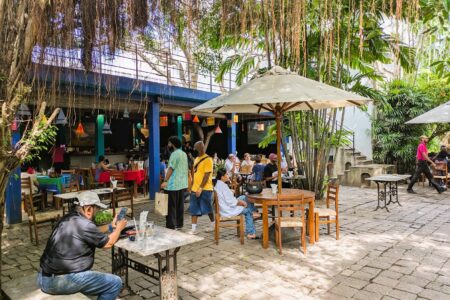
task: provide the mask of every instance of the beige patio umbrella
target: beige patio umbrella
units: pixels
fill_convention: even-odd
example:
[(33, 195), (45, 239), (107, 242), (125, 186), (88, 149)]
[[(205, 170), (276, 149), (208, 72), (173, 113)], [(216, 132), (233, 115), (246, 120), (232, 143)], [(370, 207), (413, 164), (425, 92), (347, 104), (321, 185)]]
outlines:
[(359, 106), (365, 104), (369, 99), (347, 91), (319, 82), (306, 78), (282, 68), (277, 65), (267, 72), (234, 89), (196, 107), (191, 110), (195, 112), (224, 113), (252, 113), (259, 114), (263, 112), (270, 112), (274, 114), (276, 121), (277, 134), (278, 178), (278, 193), (281, 193), (282, 178), (281, 177), (281, 151), (280, 147), (281, 135), (281, 122), (283, 113), (291, 111), (323, 109), (350, 106)]
[(423, 114), (418, 116), (411, 120), (410, 120), (404, 124), (418, 124), (441, 123), (450, 123), (450, 101), (447, 102)]

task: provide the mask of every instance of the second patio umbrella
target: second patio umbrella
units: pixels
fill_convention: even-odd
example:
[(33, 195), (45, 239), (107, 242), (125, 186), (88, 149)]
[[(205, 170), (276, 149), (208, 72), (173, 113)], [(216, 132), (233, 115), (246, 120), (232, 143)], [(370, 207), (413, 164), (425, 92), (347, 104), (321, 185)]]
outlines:
[(263, 112), (271, 112), (275, 115), (277, 132), (278, 180), (278, 193), (281, 193), (282, 178), (281, 177), (281, 151), (280, 147), (281, 135), (281, 121), (284, 113), (289, 111), (310, 110), (342, 107), (349, 106), (359, 106), (370, 100), (366, 98), (340, 89), (329, 85), (306, 78), (277, 66), (265, 73), (234, 89), (192, 109), (192, 111), (200, 112), (221, 113), (254, 113), (259, 114)]
[(450, 123), (450, 101), (449, 101), (445, 103), (421, 115), (420, 115), (409, 121), (405, 123), (408, 124), (418, 124), (441, 123)]

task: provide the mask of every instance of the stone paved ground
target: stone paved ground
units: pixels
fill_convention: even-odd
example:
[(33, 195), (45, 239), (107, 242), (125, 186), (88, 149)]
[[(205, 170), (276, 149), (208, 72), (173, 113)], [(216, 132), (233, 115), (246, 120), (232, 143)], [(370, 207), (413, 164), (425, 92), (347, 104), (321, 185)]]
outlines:
[[(272, 243), (267, 251), (262, 249), (259, 241), (247, 241), (241, 246), (234, 230), (225, 230), (221, 236), (220, 244), (216, 246), (213, 241), (213, 233), (204, 232), (207, 217), (201, 219), (199, 234), (206, 240), (180, 250), (178, 274), (179, 294), (182, 299), (342, 299), (450, 299), (450, 192), (439, 195), (427, 187), (416, 186), (419, 195), (408, 195), (403, 185), (400, 189), (400, 200), (403, 206), (390, 205), (390, 213), (383, 210), (374, 211), (376, 200), (376, 190), (344, 187), (340, 191), (341, 239), (337, 242), (332, 235), (328, 236), (321, 231), (320, 241), (309, 247), (305, 256), (298, 249), (299, 243), (285, 244), (280, 257)], [(3, 263), (2, 282), (36, 272), (44, 243), (37, 247), (29, 243), (27, 226), (23, 223), (4, 230), (2, 239)], [(128, 299), (153, 298), (158, 297), (158, 288), (155, 281), (148, 279), (130, 270), (130, 282), (134, 296), (124, 291), (123, 298)], [(97, 250), (95, 270), (110, 271), (110, 251)], [(39, 229), (43, 240), (49, 235), (50, 231), (48, 227)], [(149, 204), (142, 204), (139, 208), (153, 211)], [(164, 225), (163, 219), (151, 215), (159, 224)], [(187, 215), (186, 223), (190, 228), (190, 220)], [(257, 230), (261, 232), (259, 223)]]

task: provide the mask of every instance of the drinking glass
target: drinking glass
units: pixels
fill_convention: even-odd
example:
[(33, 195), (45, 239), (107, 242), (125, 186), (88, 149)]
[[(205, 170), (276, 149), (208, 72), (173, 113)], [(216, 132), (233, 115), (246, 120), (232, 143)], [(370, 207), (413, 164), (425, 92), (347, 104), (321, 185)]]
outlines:
[(152, 221), (148, 221), (147, 223), (146, 221), (145, 228), (145, 234), (146, 238), (148, 238), (154, 235), (154, 222)]

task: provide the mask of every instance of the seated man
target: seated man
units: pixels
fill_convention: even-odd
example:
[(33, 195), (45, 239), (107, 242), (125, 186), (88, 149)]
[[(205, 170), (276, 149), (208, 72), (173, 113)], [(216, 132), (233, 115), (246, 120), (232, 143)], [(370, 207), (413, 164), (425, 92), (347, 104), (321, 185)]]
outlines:
[(227, 182), (229, 182), (229, 177), (225, 169), (218, 169), (216, 178), (218, 179), (215, 188), (218, 198), (219, 203), (220, 215), (224, 217), (232, 217), (237, 216), (241, 214), (245, 216), (246, 228), (246, 234), (248, 239), (256, 239), (256, 232), (253, 221), (253, 217), (257, 217), (261, 216), (257, 213), (254, 214), (255, 211), (254, 204), (250, 202), (248, 202), (247, 197), (243, 195), (236, 199), (236, 198), (230, 188), (228, 187)]
[(97, 194), (90, 191), (84, 191), (78, 197), (78, 205), (75, 210), (64, 216), (56, 225), (48, 241), (40, 262), (41, 270), (38, 274), (38, 284), (43, 292), (54, 295), (65, 295), (79, 292), (91, 296), (98, 296), (98, 299), (116, 299), (122, 288), (121, 278), (115, 275), (91, 271), (94, 262), (95, 248), (111, 248), (116, 242), (127, 223), (125, 219), (116, 222), (116, 216), (111, 225), (116, 228), (109, 236), (99, 231), (93, 220), (98, 208), (106, 208), (106, 205), (102, 204)]

